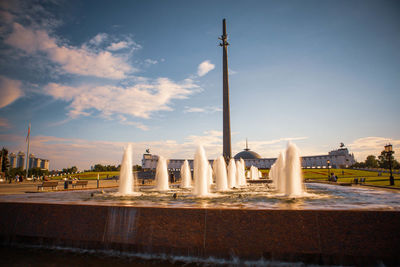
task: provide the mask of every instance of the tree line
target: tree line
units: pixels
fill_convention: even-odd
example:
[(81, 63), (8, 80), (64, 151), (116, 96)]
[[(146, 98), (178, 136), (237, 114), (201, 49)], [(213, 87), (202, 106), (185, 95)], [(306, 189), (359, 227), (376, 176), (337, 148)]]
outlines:
[[(389, 169), (390, 165), (389, 162), (389, 158), (386, 152), (382, 151), (380, 155), (377, 158), (375, 155), (371, 155), (367, 156), (365, 161), (363, 162), (358, 162), (352, 165), (352, 167), (363, 168), (378, 168)], [(394, 158), (393, 153), (391, 156), (392, 169), (399, 169), (400, 165), (398, 161)]]
[[(114, 165), (109, 165), (95, 164), (91, 171), (97, 172), (114, 171), (120, 171), (121, 165), (116, 166)], [(134, 171), (141, 171), (142, 169), (143, 168), (139, 165), (134, 165), (133, 168)]]

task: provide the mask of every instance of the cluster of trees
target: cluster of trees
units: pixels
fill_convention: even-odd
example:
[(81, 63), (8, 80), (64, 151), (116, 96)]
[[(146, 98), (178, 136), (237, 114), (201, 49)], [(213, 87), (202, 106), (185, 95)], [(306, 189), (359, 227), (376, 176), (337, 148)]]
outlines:
[[(96, 164), (91, 171), (99, 172), (112, 171), (120, 171), (121, 165), (116, 166), (114, 165), (106, 165)], [(142, 169), (143, 168), (139, 165), (134, 165), (133, 168), (134, 171), (141, 171)]]
[(78, 171), (78, 168), (75, 166), (73, 166), (69, 168), (64, 168), (62, 169), (62, 173), (74, 173)]
[(120, 169), (120, 165), (117, 166), (113, 165), (105, 165), (97, 164), (93, 167), (92, 171), (98, 172), (111, 171), (119, 171)]
[[(382, 151), (380, 155), (377, 157), (373, 155), (369, 155), (364, 162), (358, 162), (353, 165), (353, 167), (366, 168), (380, 168), (389, 169), (389, 159), (385, 151)], [(398, 161), (394, 158), (393, 153), (391, 156), (392, 169), (399, 169), (400, 165)]]

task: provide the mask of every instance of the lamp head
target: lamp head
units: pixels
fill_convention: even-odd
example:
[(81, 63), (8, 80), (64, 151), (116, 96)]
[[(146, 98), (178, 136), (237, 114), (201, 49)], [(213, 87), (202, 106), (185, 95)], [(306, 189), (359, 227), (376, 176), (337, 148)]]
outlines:
[(392, 145), (390, 144), (386, 145), (385, 146), (385, 152), (392, 152), (393, 150)]

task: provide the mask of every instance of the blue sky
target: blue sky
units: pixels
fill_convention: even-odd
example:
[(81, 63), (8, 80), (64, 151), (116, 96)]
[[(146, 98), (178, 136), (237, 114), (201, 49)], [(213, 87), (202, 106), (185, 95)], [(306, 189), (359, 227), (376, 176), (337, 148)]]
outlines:
[(370, 154), (378, 155), (386, 143), (391, 142), (396, 150), (400, 149), (399, 105), (400, 93), (400, 3), (396, 1), (34, 1), (0, 1), (0, 143), (11, 151), (26, 150), (25, 140), (28, 123), (31, 122), (31, 150), (36, 156), (49, 159), (51, 169), (75, 165), (84, 170), (95, 163), (119, 164), (124, 147), (130, 141), (133, 145), (135, 163), (139, 163), (145, 148), (168, 158), (191, 158), (198, 144), (203, 143), (209, 158), (222, 154), (222, 52), (217, 39), (222, 29), (222, 19), (226, 17), (229, 40), (230, 97), (233, 155), (242, 150), (247, 136), (251, 149), (266, 157), (275, 157), (290, 139), (299, 146), (302, 155), (324, 154), (344, 143), (360, 161)]

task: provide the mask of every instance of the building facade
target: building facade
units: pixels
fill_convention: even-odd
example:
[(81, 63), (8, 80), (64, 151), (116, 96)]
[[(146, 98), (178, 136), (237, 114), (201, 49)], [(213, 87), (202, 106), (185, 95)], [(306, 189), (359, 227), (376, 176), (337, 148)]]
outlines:
[[(353, 153), (350, 154), (347, 148), (341, 148), (336, 150), (331, 151), (326, 155), (307, 156), (301, 157), (301, 163), (303, 168), (327, 168), (329, 159), (329, 166), (332, 168), (346, 168), (351, 166), (356, 162)], [(247, 168), (254, 166), (260, 169), (269, 169), (276, 160), (276, 158), (254, 158), (250, 159), (244, 159)], [(158, 160), (158, 156), (147, 153), (143, 154), (142, 163), (142, 168), (145, 170), (155, 170), (157, 165)], [(168, 169), (173, 170), (180, 170), (181, 167), (185, 159), (169, 159), (168, 162)], [(190, 166), (193, 170), (193, 160), (188, 160)], [(212, 166), (213, 160), (209, 160), (209, 161)]]
[[(32, 153), (30, 153), (28, 159), (28, 169), (35, 168), (39, 168), (49, 170), (49, 161), (48, 159), (44, 159), (38, 158)], [(20, 151), (17, 155), (14, 153), (10, 153), (9, 157), (10, 161), (10, 168), (20, 168), (24, 169), (26, 168), (25, 163), (25, 153), (24, 153)]]
[[(143, 154), (142, 163), (142, 169), (146, 171), (155, 170), (157, 166), (158, 160), (158, 155), (153, 155), (149, 153), (145, 153), (147, 154)], [(167, 159), (168, 165), (168, 169), (176, 171), (180, 169), (185, 160), (186, 159), (169, 159), (168, 161)], [(188, 162), (191, 169), (193, 169), (193, 160), (188, 158)], [(213, 162), (213, 160), (209, 160), (210, 165), (212, 166)]]
[(10, 153), (9, 157), (10, 167), (11, 168), (16, 168), (17, 162), (17, 158), (15, 153)]
[(29, 158), (28, 167), (29, 169), (34, 168), (35, 168), (35, 155), (31, 153), (30, 155), (29, 153)]
[(19, 153), (18, 151), (17, 158), (16, 168), (23, 168), (24, 170), (25, 166), (24, 167), (25, 159), (25, 153), (24, 153), (20, 151)]
[(33, 168), (40, 168), (41, 166), (41, 161), (43, 161), (39, 158), (34, 158), (34, 161)]
[(43, 169), (49, 170), (49, 160), (45, 159), (41, 159), (40, 168)]

